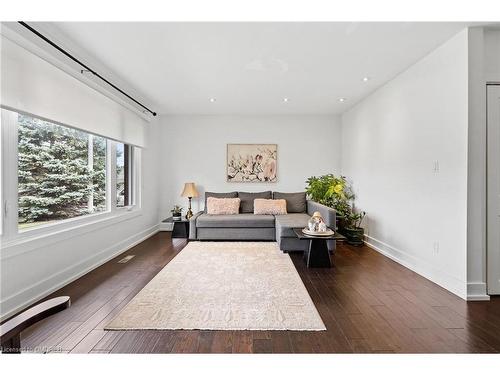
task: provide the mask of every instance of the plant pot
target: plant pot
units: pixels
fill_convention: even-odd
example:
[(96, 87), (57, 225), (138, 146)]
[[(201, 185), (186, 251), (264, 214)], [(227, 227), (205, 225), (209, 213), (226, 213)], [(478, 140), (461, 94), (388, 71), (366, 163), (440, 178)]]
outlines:
[(343, 216), (337, 215), (336, 218), (336, 231), (341, 234), (345, 236), (345, 232), (347, 225), (345, 218)]
[(364, 228), (344, 228), (344, 235), (345, 235), (347, 239), (347, 243), (350, 245), (357, 246), (362, 246), (364, 242)]
[(183, 214), (179, 213), (173, 213), (172, 219), (175, 221), (180, 221), (181, 219), (181, 215)]

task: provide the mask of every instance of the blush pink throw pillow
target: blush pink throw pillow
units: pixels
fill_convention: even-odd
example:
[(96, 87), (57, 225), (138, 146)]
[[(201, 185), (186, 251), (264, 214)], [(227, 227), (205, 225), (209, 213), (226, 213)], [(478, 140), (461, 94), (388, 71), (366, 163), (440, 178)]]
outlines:
[(287, 214), (286, 205), (286, 199), (254, 199), (254, 214), (265, 215), (283, 215)]
[(239, 213), (240, 198), (223, 198), (207, 197), (207, 214), (214, 215), (231, 215)]

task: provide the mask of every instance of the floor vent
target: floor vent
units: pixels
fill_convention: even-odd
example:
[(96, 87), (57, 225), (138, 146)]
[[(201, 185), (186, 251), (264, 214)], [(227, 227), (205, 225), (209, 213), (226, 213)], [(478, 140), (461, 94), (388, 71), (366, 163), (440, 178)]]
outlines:
[(134, 255), (129, 255), (125, 257), (118, 261), (117, 263), (126, 263), (132, 259), (132, 258), (136, 256)]

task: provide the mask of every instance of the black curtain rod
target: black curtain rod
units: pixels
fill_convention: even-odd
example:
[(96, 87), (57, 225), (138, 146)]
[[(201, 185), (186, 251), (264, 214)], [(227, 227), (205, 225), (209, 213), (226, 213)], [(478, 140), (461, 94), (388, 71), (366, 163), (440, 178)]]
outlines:
[(154, 116), (158, 114), (147, 107), (119, 88), (103, 77), (95, 71), (79, 60), (55, 43), (33, 28), (23, 21), (19, 21), (18, 23), (52, 46), (69, 58), (78, 64), (85, 68), (82, 72), (82, 74), (84, 70), (91, 73), (131, 100), (150, 113)]

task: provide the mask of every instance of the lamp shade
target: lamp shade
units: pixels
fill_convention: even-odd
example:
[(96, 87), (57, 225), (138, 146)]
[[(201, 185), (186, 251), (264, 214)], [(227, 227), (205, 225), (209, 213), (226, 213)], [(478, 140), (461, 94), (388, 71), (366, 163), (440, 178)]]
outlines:
[(184, 188), (181, 194), (182, 197), (198, 197), (199, 195), (194, 183), (193, 182), (189, 182), (184, 184)]

